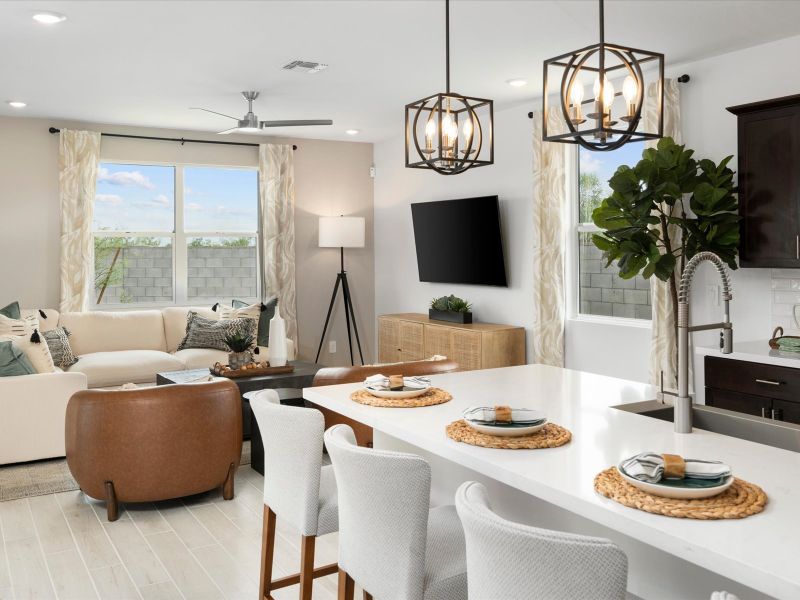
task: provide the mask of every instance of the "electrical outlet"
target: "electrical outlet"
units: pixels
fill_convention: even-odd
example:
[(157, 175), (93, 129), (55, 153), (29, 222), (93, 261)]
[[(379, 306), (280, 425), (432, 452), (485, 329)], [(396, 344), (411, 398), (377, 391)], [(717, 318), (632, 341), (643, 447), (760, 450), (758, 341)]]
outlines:
[(707, 285), (706, 289), (707, 300), (711, 306), (720, 306), (720, 285)]
[(329, 341), (329, 353), (332, 354), (336, 353), (337, 350), (336, 341)]

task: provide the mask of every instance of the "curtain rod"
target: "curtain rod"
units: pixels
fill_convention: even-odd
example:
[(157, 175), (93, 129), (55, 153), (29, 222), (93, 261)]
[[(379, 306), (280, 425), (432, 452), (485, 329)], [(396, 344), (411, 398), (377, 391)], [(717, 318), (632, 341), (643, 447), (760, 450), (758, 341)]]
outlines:
[[(680, 83), (687, 83), (690, 81), (690, 77), (688, 74), (684, 74), (680, 76), (675, 79)], [(527, 115), (529, 119), (533, 119), (534, 114), (532, 111), (527, 113)]]
[[(196, 143), (239, 146), (258, 147), (257, 143), (234, 142), (230, 141), (206, 140), (179, 138), (174, 138), (150, 136), (145, 136), (125, 134), (101, 133), (101, 136), (108, 137), (163, 141), (180, 142), (181, 146), (187, 143)], [(51, 126), (48, 131), (52, 134), (60, 133), (60, 129)], [(293, 151), (298, 149), (297, 145), (292, 145)]]

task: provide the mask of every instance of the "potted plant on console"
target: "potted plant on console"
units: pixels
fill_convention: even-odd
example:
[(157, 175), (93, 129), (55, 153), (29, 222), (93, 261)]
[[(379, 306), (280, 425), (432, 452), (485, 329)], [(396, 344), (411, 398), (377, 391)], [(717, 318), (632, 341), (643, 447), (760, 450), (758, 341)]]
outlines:
[(250, 350), (255, 342), (255, 336), (240, 331), (229, 334), (225, 337), (224, 341), (231, 351), (228, 355), (229, 367), (233, 370), (237, 370), (253, 362), (253, 356)]
[(429, 319), (436, 320), (465, 324), (472, 323), (471, 304), (464, 300), (451, 294), (450, 296), (445, 296), (432, 300), (429, 310)]

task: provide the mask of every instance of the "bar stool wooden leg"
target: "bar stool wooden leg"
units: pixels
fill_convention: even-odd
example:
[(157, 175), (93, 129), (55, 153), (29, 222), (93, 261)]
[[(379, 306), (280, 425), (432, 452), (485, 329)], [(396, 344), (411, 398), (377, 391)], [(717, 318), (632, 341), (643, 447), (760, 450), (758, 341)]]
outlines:
[(300, 600), (311, 600), (314, 576), (315, 536), (302, 536), (301, 549), (300, 582), (300, 589), (299, 594)]
[(270, 599), (274, 553), (276, 524), (276, 515), (268, 506), (264, 504), (263, 515), (262, 543), (261, 556), (261, 567), (259, 593), (259, 600)]
[(339, 569), (338, 574), (339, 574), (338, 587), (338, 600), (353, 600), (355, 589), (354, 580), (343, 570)]

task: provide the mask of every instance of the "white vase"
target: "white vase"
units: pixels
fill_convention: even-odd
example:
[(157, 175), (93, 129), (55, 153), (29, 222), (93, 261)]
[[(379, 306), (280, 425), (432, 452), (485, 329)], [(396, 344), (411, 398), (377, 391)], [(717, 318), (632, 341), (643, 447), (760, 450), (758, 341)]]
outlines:
[(280, 305), (276, 304), (275, 312), (273, 317), (270, 322), (269, 331), (269, 362), (270, 366), (286, 366), (288, 356), (285, 321), (280, 315), (279, 309)]

